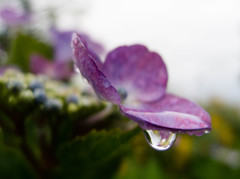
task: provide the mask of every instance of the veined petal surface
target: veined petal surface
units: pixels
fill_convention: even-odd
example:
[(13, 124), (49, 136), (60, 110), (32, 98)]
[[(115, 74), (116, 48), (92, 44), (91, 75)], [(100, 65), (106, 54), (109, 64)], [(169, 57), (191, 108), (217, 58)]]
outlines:
[(74, 34), (72, 40), (72, 44), (74, 57), (74, 61), (76, 65), (79, 69), (81, 73), (88, 81), (92, 86), (99, 97), (104, 100), (112, 102), (116, 104), (120, 104), (120, 97), (117, 91), (112, 85), (104, 74), (99, 68), (95, 62), (94, 57), (89, 52), (89, 51), (82, 41), (81, 36)]
[(162, 98), (156, 101), (149, 103), (142, 103), (138, 109), (130, 108), (122, 105), (121, 110), (125, 115), (138, 123), (141, 127), (145, 129), (160, 130), (165, 129), (178, 132), (186, 132), (192, 134), (199, 134), (202, 132), (211, 130), (211, 120), (209, 115), (204, 109), (190, 101), (170, 94), (167, 94)]
[(124, 46), (117, 48), (109, 53), (103, 66), (103, 71), (109, 79), (114, 86), (119, 89), (123, 89), (127, 91), (128, 96), (137, 100), (144, 101), (152, 101), (157, 99), (161, 97), (165, 94), (167, 83), (168, 78), (166, 65), (164, 63), (160, 55), (154, 52), (150, 52), (145, 46), (141, 45), (133, 45), (131, 46)]

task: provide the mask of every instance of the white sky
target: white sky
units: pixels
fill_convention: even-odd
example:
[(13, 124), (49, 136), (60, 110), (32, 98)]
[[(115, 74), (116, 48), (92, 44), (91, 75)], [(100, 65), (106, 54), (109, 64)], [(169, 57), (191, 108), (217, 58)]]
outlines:
[[(61, 29), (76, 29), (87, 32), (92, 36), (104, 43), (107, 49), (110, 50), (118, 46), (128, 44), (141, 43), (147, 45), (149, 49), (156, 51), (162, 55), (168, 68), (169, 76), (169, 83), (168, 90), (177, 94), (200, 101), (215, 97), (231, 102), (240, 104), (240, 0), (50, 0), (33, 0), (34, 8), (40, 15), (45, 13), (48, 8), (56, 8), (58, 17), (58, 24)], [(14, 0), (8, 0), (7, 3)]]

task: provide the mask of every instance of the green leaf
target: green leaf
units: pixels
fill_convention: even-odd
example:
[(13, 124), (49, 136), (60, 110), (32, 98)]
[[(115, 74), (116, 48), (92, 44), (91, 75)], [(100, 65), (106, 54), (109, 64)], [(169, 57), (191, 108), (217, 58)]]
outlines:
[(12, 148), (3, 146), (0, 146), (0, 170), (1, 178), (27, 178), (32, 179), (30, 178), (35, 178), (34, 176), (33, 169), (32, 169), (27, 161), (20, 151), (17, 149)]
[(124, 131), (117, 129), (109, 131), (96, 131), (94, 130), (87, 135), (83, 137), (78, 137), (69, 143), (65, 144), (61, 146), (58, 152), (58, 157), (60, 161), (61, 165), (60, 173), (58, 173), (61, 178), (67, 177), (73, 178), (77, 177), (84, 178), (98, 178), (99, 175), (104, 178), (110, 177), (115, 171), (118, 168), (120, 160), (122, 156), (130, 147), (129, 143), (132, 138), (139, 132), (139, 128), (135, 128), (134, 130), (128, 131)]
[(45, 43), (40, 41), (31, 35), (19, 34), (18, 35), (11, 45), (9, 63), (12, 64), (18, 65), (24, 72), (29, 71), (29, 63), (31, 55), (35, 53), (39, 54), (47, 58), (51, 59), (53, 54), (53, 50), (52, 49), (49, 45)]

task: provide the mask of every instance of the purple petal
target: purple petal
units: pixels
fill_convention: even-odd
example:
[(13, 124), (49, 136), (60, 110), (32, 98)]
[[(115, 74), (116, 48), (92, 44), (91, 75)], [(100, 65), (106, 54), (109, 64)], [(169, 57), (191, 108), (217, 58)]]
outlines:
[(91, 41), (90, 37), (86, 36), (88, 35), (82, 34), (78, 34), (81, 38), (82, 43), (83, 43), (87, 50), (89, 54), (92, 58), (100, 70), (102, 70), (102, 67), (103, 65), (96, 51), (95, 52), (93, 41)]
[(1, 18), (5, 21), (5, 23), (11, 26), (14, 26), (21, 25), (30, 21), (31, 17), (32, 16), (28, 13), (22, 13), (18, 12), (15, 10), (11, 8), (5, 8), (1, 10), (0, 13)]
[(117, 91), (112, 85), (106, 77), (99, 68), (95, 62), (94, 56), (91, 56), (88, 49), (82, 41), (81, 36), (77, 35), (78, 34), (73, 34), (72, 45), (74, 56), (74, 61), (76, 65), (79, 69), (81, 73), (88, 81), (92, 86), (97, 94), (101, 99), (109, 101), (118, 104), (120, 103), (120, 97)]
[(120, 89), (125, 89), (129, 96), (138, 100), (143, 101), (152, 101), (160, 98), (165, 94), (168, 76), (166, 67), (161, 57), (157, 53), (148, 51), (147, 47), (140, 45), (133, 45), (131, 46), (123, 46), (116, 49), (110, 52), (107, 57), (103, 67), (104, 72), (114, 86)]
[(33, 55), (31, 58), (30, 65), (31, 71), (36, 74), (43, 74), (49, 76), (50, 78), (57, 79), (67, 79), (73, 74), (73, 70), (69, 63), (63, 62), (58, 62), (50, 61), (41, 56), (37, 55)]
[(159, 100), (149, 103), (142, 103), (138, 109), (132, 109), (121, 105), (121, 110), (125, 115), (138, 123), (142, 128), (147, 129), (158, 130), (167, 129), (172, 131), (181, 132), (186, 132), (190, 134), (194, 134), (199, 135), (211, 129), (211, 121), (210, 117), (206, 111), (199, 106), (185, 99), (169, 94)]
[(98, 55), (100, 55), (104, 53), (105, 51), (104, 47), (100, 44), (94, 41), (94, 39), (93, 41), (91, 37), (83, 33), (80, 33), (81, 37), (84, 39), (85, 39), (87, 46), (88, 50), (89, 49), (94, 53)]

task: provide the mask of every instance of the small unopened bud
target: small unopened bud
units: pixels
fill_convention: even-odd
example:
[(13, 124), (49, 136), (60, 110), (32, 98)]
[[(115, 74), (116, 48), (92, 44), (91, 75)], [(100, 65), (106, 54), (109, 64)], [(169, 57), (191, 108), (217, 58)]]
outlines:
[(62, 102), (60, 100), (56, 99), (49, 99), (45, 102), (44, 107), (47, 111), (51, 111), (60, 110), (62, 107)]
[(15, 81), (9, 81), (7, 84), (7, 88), (15, 93), (16, 93), (22, 90), (23, 88), (24, 90), (24, 85), (21, 81), (17, 81), (13, 80)]
[(29, 89), (31, 89), (33, 91), (37, 89), (43, 89), (43, 84), (41, 82), (37, 81), (32, 81), (29, 85)]
[(67, 97), (66, 99), (67, 103), (73, 103), (77, 104), (79, 100), (79, 97), (73, 94), (68, 96)]
[(20, 96), (20, 99), (27, 101), (32, 101), (34, 98), (33, 92), (31, 90), (27, 89), (28, 90), (24, 90), (21, 92), (19, 98)]

